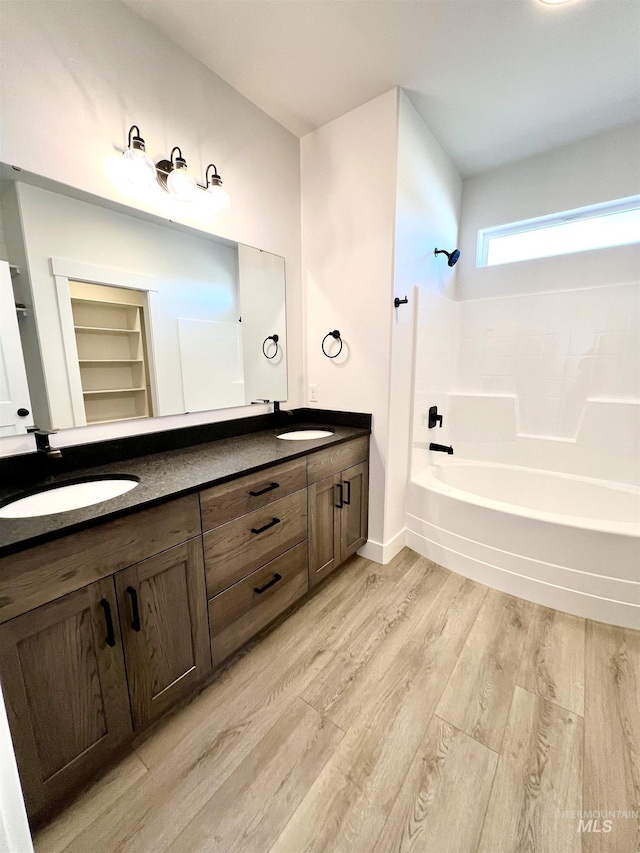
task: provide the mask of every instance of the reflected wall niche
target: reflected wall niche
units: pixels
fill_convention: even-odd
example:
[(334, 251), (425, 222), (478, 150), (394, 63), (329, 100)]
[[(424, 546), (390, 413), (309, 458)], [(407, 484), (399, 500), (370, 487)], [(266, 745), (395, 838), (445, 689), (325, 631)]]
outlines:
[[(4, 299), (25, 307), (16, 316), (21, 353), (12, 337), (10, 361), (23, 360), (28, 383), (32, 420), (38, 427), (53, 430), (250, 405), (254, 400), (287, 400), (287, 351), (284, 258), (230, 241), (3, 166), (0, 174), (2, 251), (12, 270), (9, 286), (3, 276)], [(24, 422), (12, 427), (5, 413), (1, 435), (15, 435), (29, 428)], [(278, 335), (276, 357), (266, 358), (263, 349), (264, 340)], [(14, 406), (8, 388), (3, 388), (1, 403)], [(11, 346), (3, 328), (3, 352)]]

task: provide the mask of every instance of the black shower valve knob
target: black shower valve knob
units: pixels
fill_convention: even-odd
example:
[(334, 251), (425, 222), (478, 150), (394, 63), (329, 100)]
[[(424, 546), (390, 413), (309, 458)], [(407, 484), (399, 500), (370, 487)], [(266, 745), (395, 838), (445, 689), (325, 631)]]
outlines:
[(437, 406), (433, 406), (429, 408), (428, 419), (428, 427), (429, 429), (433, 428), (437, 426), (442, 427), (443, 418), (442, 414), (438, 414)]

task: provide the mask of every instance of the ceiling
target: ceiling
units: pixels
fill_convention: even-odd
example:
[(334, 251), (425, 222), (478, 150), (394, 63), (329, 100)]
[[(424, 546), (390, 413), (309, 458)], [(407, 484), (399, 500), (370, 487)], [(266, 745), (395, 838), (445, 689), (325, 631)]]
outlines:
[(124, 0), (131, 7), (294, 134), (301, 136), (396, 86), (403, 87), (423, 118), (464, 177), (640, 118), (640, 4), (635, 0), (576, 0), (560, 6), (545, 5), (537, 0)]

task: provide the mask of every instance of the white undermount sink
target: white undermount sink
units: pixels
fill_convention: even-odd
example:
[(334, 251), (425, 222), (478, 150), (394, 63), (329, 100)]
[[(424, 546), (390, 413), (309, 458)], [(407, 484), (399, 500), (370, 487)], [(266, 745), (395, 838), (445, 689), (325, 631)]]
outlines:
[(285, 432), (277, 435), (277, 438), (285, 440), (307, 440), (324, 438), (333, 435), (333, 431), (329, 430), (315, 429), (304, 429)]
[(0, 508), (0, 518), (15, 519), (49, 515), (78, 509), (96, 504), (122, 495), (136, 487), (139, 481), (135, 478), (127, 476), (119, 477), (88, 478), (67, 483), (59, 486), (47, 487), (43, 489), (12, 500)]

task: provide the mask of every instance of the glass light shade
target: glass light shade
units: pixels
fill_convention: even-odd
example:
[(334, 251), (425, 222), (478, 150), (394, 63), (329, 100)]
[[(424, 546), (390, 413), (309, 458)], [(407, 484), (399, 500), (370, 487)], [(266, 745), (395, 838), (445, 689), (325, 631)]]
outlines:
[(226, 211), (230, 208), (230, 196), (221, 184), (212, 183), (207, 189), (206, 192), (207, 199), (210, 209), (212, 209), (214, 213), (222, 213)]
[(167, 188), (169, 192), (176, 200), (183, 201), (190, 201), (194, 199), (197, 191), (197, 184), (195, 179), (189, 172), (187, 168), (178, 166), (171, 171), (167, 177)]
[(128, 181), (133, 184), (140, 187), (150, 186), (155, 179), (156, 175), (156, 169), (154, 163), (142, 148), (129, 147), (123, 154), (123, 161), (125, 174)]

